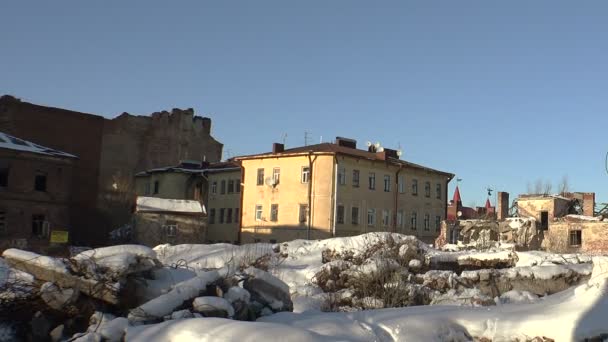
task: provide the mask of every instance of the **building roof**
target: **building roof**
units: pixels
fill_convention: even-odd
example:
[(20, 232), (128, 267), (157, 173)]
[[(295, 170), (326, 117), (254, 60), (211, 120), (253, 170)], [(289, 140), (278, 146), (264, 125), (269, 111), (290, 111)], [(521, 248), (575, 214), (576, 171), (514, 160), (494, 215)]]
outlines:
[(543, 200), (558, 199), (562, 200), (571, 201), (572, 199), (561, 195), (553, 194), (544, 195), (540, 194), (541, 195), (531, 194), (520, 194), (518, 197), (518, 201), (523, 200), (523, 201), (530, 200)]
[(173, 172), (191, 174), (201, 174), (219, 172), (237, 171), (240, 170), (240, 166), (233, 162), (218, 162), (216, 163), (212, 163), (202, 164), (197, 166), (193, 166), (190, 164), (185, 165), (184, 163), (176, 166), (170, 166), (151, 169), (137, 173), (135, 176), (137, 177), (146, 176), (150, 174), (156, 173)]
[(489, 210), (489, 209), (493, 209), (492, 208), (489, 198), (487, 200), (486, 198), (485, 208)]
[(332, 143), (323, 143), (319, 144), (298, 147), (286, 149), (282, 152), (275, 153), (271, 152), (236, 157), (232, 159), (237, 161), (249, 159), (254, 159), (268, 157), (276, 157), (294, 155), (301, 155), (311, 153), (324, 153), (339, 154), (364, 159), (390, 162), (394, 164), (422, 170), (434, 173), (438, 173), (448, 177), (453, 178), (454, 174), (430, 168), (420, 165), (395, 158), (389, 157), (382, 157), (382, 152), (371, 152), (366, 150), (362, 150)]
[(462, 202), (460, 193), (459, 188), (460, 187), (456, 186), (453, 197), (453, 203), (455, 204), (460, 203)]
[(152, 197), (148, 197), (138, 196), (136, 203), (136, 212), (165, 212), (191, 214), (205, 214), (206, 212), (205, 208), (199, 201), (191, 200), (167, 199)]
[(64, 158), (79, 158), (72, 154), (43, 146), (10, 135), (2, 132), (0, 132), (0, 148), (18, 151), (27, 152), (49, 156), (59, 157)]

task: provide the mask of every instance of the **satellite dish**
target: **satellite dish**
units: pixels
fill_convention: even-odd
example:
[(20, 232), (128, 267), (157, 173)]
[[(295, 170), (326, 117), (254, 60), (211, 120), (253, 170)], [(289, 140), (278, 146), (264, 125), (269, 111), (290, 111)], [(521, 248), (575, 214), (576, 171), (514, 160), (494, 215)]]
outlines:
[(277, 184), (278, 183), (276, 179), (273, 177), (267, 177), (265, 180), (265, 184), (270, 187), (272, 187), (274, 188)]
[(381, 146), (380, 142), (376, 142), (374, 146), (376, 147), (376, 149), (380, 148)]
[(373, 144), (369, 141), (366, 142), (367, 147), (373, 146), (371, 145)]
[(397, 150), (396, 155), (397, 153), (397, 156), (401, 157), (403, 153), (402, 150)]
[(460, 211), (458, 211), (457, 214), (458, 217), (461, 217), (462, 216), (462, 212)]

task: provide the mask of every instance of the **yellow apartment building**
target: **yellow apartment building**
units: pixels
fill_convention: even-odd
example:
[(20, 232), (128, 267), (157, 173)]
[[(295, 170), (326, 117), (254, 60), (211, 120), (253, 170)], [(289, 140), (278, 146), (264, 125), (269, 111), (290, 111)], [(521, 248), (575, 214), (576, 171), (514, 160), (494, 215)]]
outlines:
[(338, 236), (350, 236), (375, 231), (388, 231), (414, 235), (430, 244), (439, 234), (440, 222), (446, 218), (447, 204), (447, 185), (455, 175), (401, 160), (399, 151), (371, 145), (367, 150), (357, 149), (355, 140), (337, 137), (336, 142), (285, 149), (282, 144), (273, 144), (273, 152), (234, 158), (241, 164), (243, 176), (241, 219), (241, 242), (278, 242), (296, 239), (320, 239)]

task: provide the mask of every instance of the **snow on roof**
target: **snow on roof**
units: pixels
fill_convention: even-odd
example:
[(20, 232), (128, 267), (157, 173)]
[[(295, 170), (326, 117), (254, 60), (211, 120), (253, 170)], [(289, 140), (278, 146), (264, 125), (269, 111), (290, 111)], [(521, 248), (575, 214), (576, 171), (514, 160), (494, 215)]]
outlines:
[(136, 208), (136, 212), (166, 212), (189, 213), (206, 213), (204, 206), (202, 206), (200, 202), (193, 200), (167, 199), (151, 197), (137, 197)]
[(74, 158), (78, 158), (75, 155), (36, 144), (32, 142), (21, 139), (2, 132), (0, 132), (0, 148), (34, 153), (53, 156), (59, 157)]

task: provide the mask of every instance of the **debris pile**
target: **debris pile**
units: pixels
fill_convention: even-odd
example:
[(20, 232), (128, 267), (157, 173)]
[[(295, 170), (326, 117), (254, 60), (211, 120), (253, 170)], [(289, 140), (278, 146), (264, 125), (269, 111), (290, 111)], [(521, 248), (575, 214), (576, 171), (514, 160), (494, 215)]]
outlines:
[(219, 317), (245, 321), (254, 321), (260, 317), (283, 311), (292, 311), (293, 307), (288, 286), (283, 282), (266, 271), (249, 266), (194, 270), (187, 267), (165, 267), (158, 259), (154, 250), (144, 246), (134, 245), (122, 245), (84, 251), (68, 259), (54, 258), (16, 249), (8, 249), (2, 254), (0, 297), (5, 305), (0, 308), (0, 316), (8, 318), (15, 314), (7, 311), (18, 303), (26, 308), (19, 320), (23, 323), (3, 328), (14, 330), (17, 338), (58, 341), (70, 338), (75, 341), (121, 341), (128, 327), (190, 317)]

